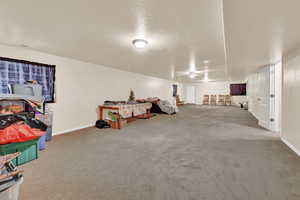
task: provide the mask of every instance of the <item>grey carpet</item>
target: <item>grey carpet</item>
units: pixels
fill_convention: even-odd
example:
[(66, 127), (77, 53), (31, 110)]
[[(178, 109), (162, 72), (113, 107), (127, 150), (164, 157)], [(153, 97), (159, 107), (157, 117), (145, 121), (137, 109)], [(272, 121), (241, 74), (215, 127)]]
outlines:
[(179, 114), (171, 116), (160, 115), (148, 120), (140, 120), (132, 123), (127, 127), (119, 131), (110, 129), (102, 130), (91, 128), (55, 137), (53, 141), (48, 144), (48, 149), (42, 153), (39, 159), (22, 167), (25, 171), (25, 180), (21, 188), (21, 200), (296, 200), (300, 199), (300, 158), (280, 141), (277, 135), (258, 127), (255, 119), (246, 111), (233, 107), (183, 106)]

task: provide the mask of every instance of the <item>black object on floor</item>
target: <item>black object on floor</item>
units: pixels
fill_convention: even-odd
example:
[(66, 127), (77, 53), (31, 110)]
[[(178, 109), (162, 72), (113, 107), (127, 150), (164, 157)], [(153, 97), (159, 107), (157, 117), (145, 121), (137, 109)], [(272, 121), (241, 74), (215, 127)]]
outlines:
[(103, 120), (97, 120), (95, 125), (96, 127), (101, 129), (104, 128), (110, 128), (110, 124), (107, 122)]
[(166, 114), (166, 113), (162, 111), (160, 107), (155, 103), (152, 103), (152, 107), (150, 109), (150, 113), (161, 113)]

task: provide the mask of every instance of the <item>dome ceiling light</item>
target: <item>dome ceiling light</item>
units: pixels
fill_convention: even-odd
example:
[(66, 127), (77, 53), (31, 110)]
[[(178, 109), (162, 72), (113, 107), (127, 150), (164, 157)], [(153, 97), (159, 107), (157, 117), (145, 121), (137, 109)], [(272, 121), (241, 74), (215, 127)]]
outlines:
[(132, 41), (132, 42), (135, 47), (139, 49), (143, 49), (146, 48), (147, 44), (148, 46), (148, 41), (143, 39), (136, 39)]
[(196, 74), (193, 72), (190, 72), (189, 76), (192, 80), (193, 79), (196, 77)]

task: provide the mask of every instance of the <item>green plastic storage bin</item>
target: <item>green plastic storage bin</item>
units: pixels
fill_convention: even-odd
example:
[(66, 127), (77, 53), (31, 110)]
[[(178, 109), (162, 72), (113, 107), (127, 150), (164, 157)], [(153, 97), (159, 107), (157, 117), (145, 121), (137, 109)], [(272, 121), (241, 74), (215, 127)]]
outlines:
[(0, 155), (4, 155), (13, 153), (17, 152), (21, 152), (22, 153), (20, 156), (13, 160), (13, 163), (17, 166), (27, 163), (38, 158), (39, 147), (38, 144), (38, 139), (34, 139), (29, 141), (17, 143), (13, 143), (2, 145), (0, 145)]

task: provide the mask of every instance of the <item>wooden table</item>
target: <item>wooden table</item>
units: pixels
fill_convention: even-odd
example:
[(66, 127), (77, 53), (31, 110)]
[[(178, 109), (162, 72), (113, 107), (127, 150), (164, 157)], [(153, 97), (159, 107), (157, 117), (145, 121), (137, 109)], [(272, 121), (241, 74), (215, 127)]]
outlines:
[(150, 109), (152, 106), (152, 104), (150, 103), (141, 103), (137, 104), (128, 104), (108, 105), (100, 105), (99, 108), (99, 118), (100, 120), (104, 120), (107, 119), (106, 116), (109, 111), (110, 111), (117, 114), (118, 122), (118, 127), (120, 127), (120, 123), (121, 119), (127, 119), (128, 122), (133, 121), (132, 119), (134, 119), (145, 114), (149, 114), (150, 113)]

